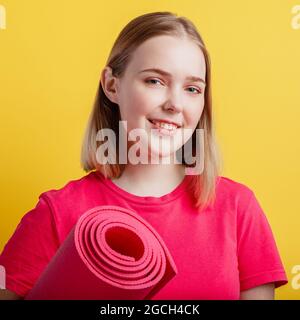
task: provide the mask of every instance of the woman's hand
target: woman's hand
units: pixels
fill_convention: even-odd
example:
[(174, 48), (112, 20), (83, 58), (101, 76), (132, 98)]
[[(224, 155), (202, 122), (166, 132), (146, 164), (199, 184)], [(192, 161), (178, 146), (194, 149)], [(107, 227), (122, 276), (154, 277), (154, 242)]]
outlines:
[(16, 300), (23, 299), (22, 297), (9, 290), (5, 289), (0, 289), (0, 300)]

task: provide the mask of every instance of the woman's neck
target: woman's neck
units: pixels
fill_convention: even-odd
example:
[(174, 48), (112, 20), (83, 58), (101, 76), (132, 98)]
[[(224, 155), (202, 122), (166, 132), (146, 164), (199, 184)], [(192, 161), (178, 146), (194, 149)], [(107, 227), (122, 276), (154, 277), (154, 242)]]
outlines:
[(138, 196), (154, 196), (159, 197), (169, 193), (177, 187), (183, 180), (185, 176), (185, 167), (180, 164), (139, 164), (137, 165), (127, 164), (122, 174), (119, 178), (112, 179), (113, 184), (114, 183), (122, 189), (130, 193), (134, 194)]

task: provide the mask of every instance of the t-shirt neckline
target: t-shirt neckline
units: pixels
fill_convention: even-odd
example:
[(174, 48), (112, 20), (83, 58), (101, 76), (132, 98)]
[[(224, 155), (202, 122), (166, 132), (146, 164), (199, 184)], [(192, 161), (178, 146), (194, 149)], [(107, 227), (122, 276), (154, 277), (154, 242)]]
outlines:
[(170, 192), (164, 195), (158, 197), (156, 196), (139, 196), (131, 193), (125, 190), (118, 186), (109, 178), (105, 178), (103, 174), (99, 171), (95, 171), (95, 173), (102, 181), (106, 187), (123, 197), (130, 201), (138, 203), (156, 204), (160, 204), (168, 202), (174, 200), (181, 195), (184, 190), (186, 190), (186, 186), (190, 183), (190, 175), (185, 175), (183, 180)]

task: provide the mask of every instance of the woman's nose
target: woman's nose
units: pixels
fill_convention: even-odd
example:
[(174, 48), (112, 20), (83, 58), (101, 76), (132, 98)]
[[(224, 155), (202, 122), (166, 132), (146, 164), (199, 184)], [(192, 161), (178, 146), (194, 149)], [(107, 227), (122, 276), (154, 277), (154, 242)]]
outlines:
[(164, 108), (166, 110), (174, 112), (182, 112), (183, 108), (183, 105), (182, 100), (179, 93), (174, 92), (175, 90), (169, 95), (168, 101), (165, 103)]

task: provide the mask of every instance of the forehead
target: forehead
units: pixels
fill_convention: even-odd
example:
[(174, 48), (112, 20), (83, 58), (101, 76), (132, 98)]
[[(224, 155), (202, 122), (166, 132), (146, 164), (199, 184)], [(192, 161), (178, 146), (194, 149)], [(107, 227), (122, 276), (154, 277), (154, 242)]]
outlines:
[(205, 77), (206, 68), (205, 63), (205, 59), (202, 51), (196, 43), (186, 38), (180, 38), (172, 36), (162, 35), (164, 36), (159, 36), (148, 39), (135, 49), (132, 55), (131, 60), (127, 68), (129, 73), (135, 74), (143, 69), (152, 68), (164, 69), (171, 73), (175, 77), (197, 76), (203, 78)]

